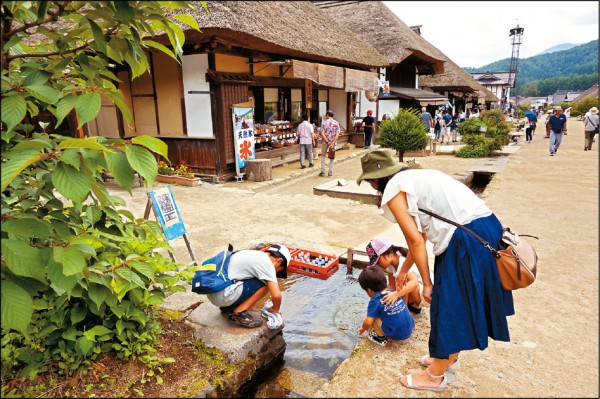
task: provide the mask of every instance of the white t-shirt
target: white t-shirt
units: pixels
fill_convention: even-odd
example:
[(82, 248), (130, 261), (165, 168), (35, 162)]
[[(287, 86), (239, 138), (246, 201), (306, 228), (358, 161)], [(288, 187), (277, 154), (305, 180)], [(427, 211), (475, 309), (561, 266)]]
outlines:
[[(386, 270), (386, 272), (391, 273), (392, 273), (394, 278), (398, 278), (397, 277), (406, 258), (400, 255), (399, 258), (399, 264), (398, 268), (396, 268), (392, 265), (390, 264)], [(408, 274), (412, 272), (414, 272), (417, 276), (420, 283), (422, 283), (421, 277), (417, 267), (414, 263), (409, 269), (407, 273)]]
[[(277, 282), (276, 271), (274, 266), (267, 253), (259, 250), (240, 250), (232, 255), (230, 261), (228, 269), (228, 275), (231, 280), (244, 280), (256, 278), (265, 282), (270, 281)], [(241, 296), (243, 289), (243, 281), (239, 281), (220, 291), (215, 293), (207, 294), (208, 299), (216, 306), (223, 307), (231, 305)]]
[(314, 129), (312, 125), (307, 121), (304, 121), (298, 126), (297, 131), (299, 138), (299, 144), (312, 144), (313, 142), (313, 135)]
[(478, 218), (491, 215), (491, 211), (480, 198), (475, 195), (465, 184), (440, 171), (429, 169), (411, 169), (396, 174), (388, 183), (382, 197), (382, 204), (383, 216), (392, 222), (397, 223), (396, 219), (386, 204), (401, 191), (406, 193), (408, 204), (408, 213), (413, 216), (420, 232), (425, 232), (429, 241), (434, 244), (433, 253), (439, 255), (445, 251), (456, 227), (450, 224), (419, 211), (418, 208), (425, 209), (461, 224), (466, 224)]

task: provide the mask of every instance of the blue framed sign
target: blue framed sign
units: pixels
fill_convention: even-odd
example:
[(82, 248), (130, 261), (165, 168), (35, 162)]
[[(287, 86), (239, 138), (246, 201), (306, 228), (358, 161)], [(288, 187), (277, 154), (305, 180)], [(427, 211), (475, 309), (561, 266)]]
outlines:
[(156, 215), (166, 237), (169, 241), (186, 234), (186, 229), (182, 220), (171, 190), (169, 186), (157, 190), (151, 191), (148, 193), (152, 202)]

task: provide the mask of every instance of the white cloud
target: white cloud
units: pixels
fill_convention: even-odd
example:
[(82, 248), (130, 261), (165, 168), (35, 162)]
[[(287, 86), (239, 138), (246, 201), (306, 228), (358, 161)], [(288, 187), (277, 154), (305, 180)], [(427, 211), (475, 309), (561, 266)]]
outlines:
[(512, 57), (512, 44), (509, 34), (510, 30), (518, 25), (524, 28), (523, 40), (519, 50), (519, 58), (522, 59), (534, 56), (547, 49), (563, 43), (583, 44), (599, 38), (599, 1), (575, 1), (571, 2), (555, 1), (482, 1), (478, 2), (456, 1), (383, 1), (408, 26), (421, 25), (421, 33), (424, 38), (439, 49), (461, 67), (480, 67), (499, 60)]

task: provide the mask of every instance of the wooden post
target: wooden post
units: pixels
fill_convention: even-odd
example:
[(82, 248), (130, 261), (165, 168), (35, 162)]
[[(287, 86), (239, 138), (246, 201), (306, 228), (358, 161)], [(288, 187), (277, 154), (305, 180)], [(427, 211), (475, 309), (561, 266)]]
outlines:
[(347, 273), (348, 275), (352, 275), (352, 268), (353, 254), (353, 250), (352, 248), (348, 248), (347, 257)]
[(255, 159), (251, 160), (248, 160), (246, 164), (246, 175), (248, 176), (248, 180), (259, 182), (265, 181), (272, 180), (272, 176), (271, 174), (272, 168), (271, 163), (271, 159)]

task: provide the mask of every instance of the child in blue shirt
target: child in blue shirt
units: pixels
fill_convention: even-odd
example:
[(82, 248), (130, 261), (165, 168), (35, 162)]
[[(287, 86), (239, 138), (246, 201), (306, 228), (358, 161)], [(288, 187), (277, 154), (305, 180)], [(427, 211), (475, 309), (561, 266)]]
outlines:
[[(415, 325), (414, 320), (406, 305), (405, 298), (401, 297), (388, 306), (382, 303), (382, 297), (388, 292), (393, 292), (394, 290), (387, 290), (387, 278), (383, 270), (378, 266), (368, 267), (361, 272), (358, 279), (360, 286), (364, 289), (371, 299), (368, 304), (367, 315), (357, 333), (360, 335), (372, 328), (369, 332), (368, 338), (378, 344), (385, 347), (388, 343), (388, 339), (397, 340), (403, 340), (408, 339), (411, 335)], [(418, 281), (413, 281), (408, 284), (414, 284), (418, 287)]]

